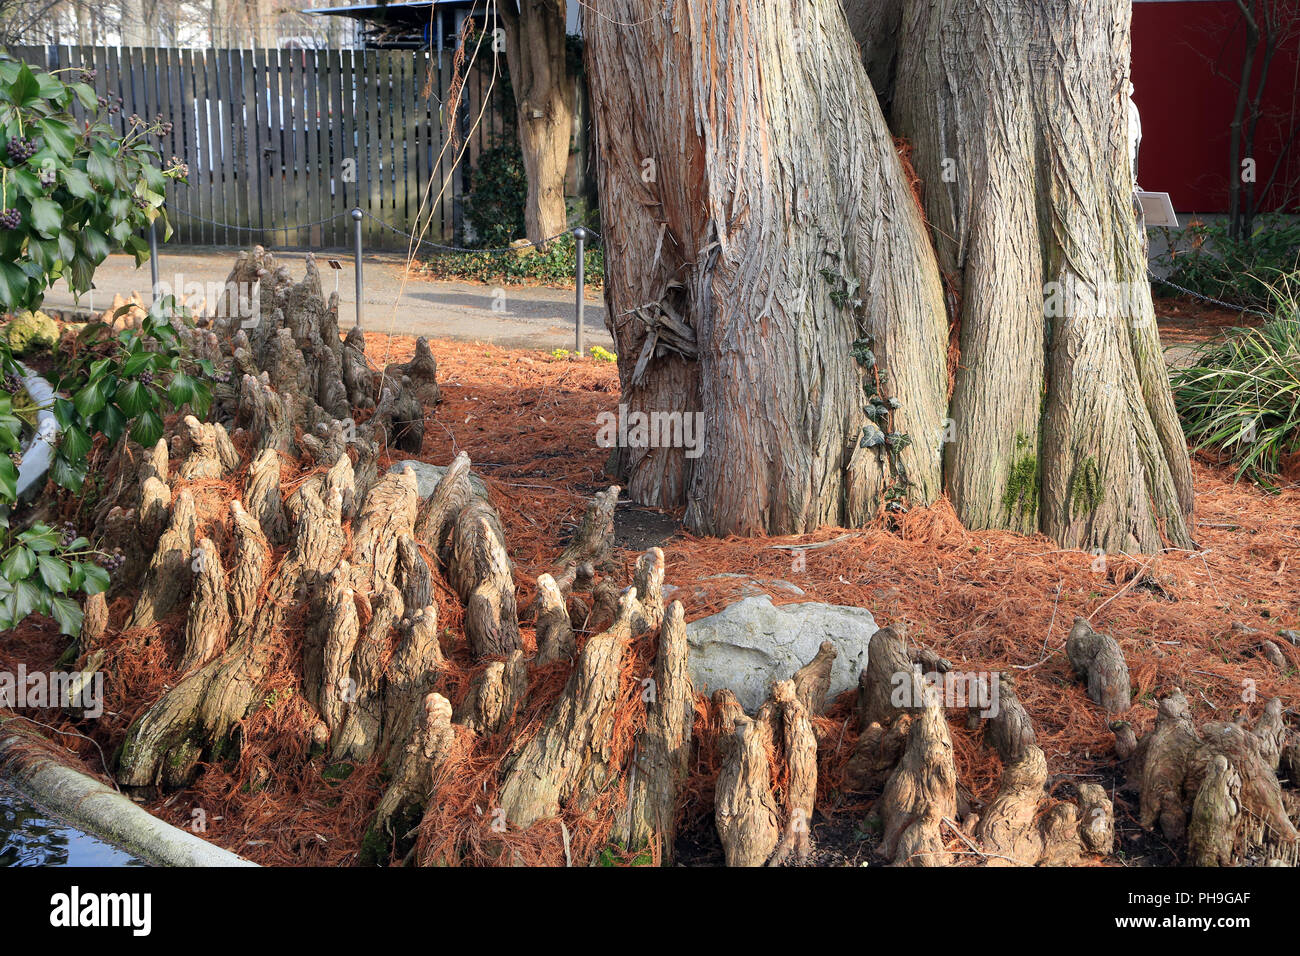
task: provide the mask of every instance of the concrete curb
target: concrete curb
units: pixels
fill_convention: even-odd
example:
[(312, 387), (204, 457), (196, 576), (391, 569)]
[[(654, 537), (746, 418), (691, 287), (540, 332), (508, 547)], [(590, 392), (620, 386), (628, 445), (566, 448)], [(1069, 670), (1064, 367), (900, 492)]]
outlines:
[(7, 783), (32, 803), (81, 830), (117, 846), (152, 865), (194, 867), (236, 867), (257, 865), (157, 818), (132, 802), (129, 798), (58, 759), (38, 744), (43, 738), (13, 726), (12, 720), (0, 720), (0, 761)]

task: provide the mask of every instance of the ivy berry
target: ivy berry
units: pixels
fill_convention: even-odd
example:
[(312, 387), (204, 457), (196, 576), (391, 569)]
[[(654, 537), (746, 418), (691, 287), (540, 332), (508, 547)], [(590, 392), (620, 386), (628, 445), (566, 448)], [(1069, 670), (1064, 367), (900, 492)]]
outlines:
[(38, 149), (36, 142), (30, 138), (14, 137), (7, 142), (6, 151), (11, 162), (15, 166), (22, 165), (36, 153)]

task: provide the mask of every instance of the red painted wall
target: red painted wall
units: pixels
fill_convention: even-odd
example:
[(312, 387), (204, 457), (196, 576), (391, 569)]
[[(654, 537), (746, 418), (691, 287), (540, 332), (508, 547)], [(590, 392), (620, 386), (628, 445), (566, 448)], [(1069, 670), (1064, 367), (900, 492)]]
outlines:
[[(1218, 73), (1234, 78), (1239, 74), (1246, 38), (1235, 3), (1224, 0), (1134, 0), (1132, 23), (1132, 79), (1142, 124), (1142, 140), (1139, 158), (1139, 183), (1143, 189), (1169, 192), (1176, 210), (1187, 212), (1226, 212), (1228, 197), (1229, 129), (1235, 105), (1235, 82)], [(1300, 44), (1294, 38), (1274, 56), (1266, 87), (1265, 105), (1256, 137), (1257, 196), (1273, 170), (1282, 147), (1300, 121)], [(1274, 187), (1260, 204), (1260, 209), (1300, 212), (1300, 140), (1298, 136)], [(1300, 17), (1299, 2), (1294, 16)]]

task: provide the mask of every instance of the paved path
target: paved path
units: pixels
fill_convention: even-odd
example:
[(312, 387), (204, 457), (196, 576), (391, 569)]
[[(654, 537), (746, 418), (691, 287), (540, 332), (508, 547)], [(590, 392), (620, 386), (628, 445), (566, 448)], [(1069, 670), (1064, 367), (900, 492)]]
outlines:
[[(574, 347), (575, 293), (569, 290), (513, 285), (498, 286), (411, 278), (402, 286), (402, 258), (394, 256), (374, 256), (363, 259), (363, 326), (369, 331), (383, 331), (455, 340), (485, 342), (505, 347), (549, 350)], [(196, 283), (204, 288), (218, 288), (225, 281), (238, 250), (182, 250), (163, 248), (160, 255), (159, 282), (177, 291)], [(146, 297), (151, 283), (148, 263), (137, 269), (131, 256), (112, 255), (96, 271), (94, 292), (81, 298), (80, 308), (108, 309), (115, 293), (128, 297), (135, 291)], [(355, 323), (355, 283), (351, 257), (336, 254), (317, 257), (327, 295), (333, 289), (336, 276), (340, 298), (340, 325), (345, 331)], [(613, 348), (612, 340), (604, 325), (605, 313), (602, 297), (588, 294), (584, 308), (585, 344)], [(47, 308), (70, 309), (79, 307), (63, 282), (46, 295)], [(295, 277), (303, 276), (304, 252), (276, 252)], [(343, 269), (331, 271), (325, 260), (336, 256)]]
[[(511, 348), (534, 348), (547, 351), (574, 347), (575, 293), (571, 290), (513, 285), (495, 287), (477, 283), (410, 278), (402, 285), (403, 258), (393, 255), (374, 255), (363, 260), (363, 325), (370, 331), (387, 331), (445, 339), (488, 343)], [(192, 283), (215, 288), (225, 281), (238, 249), (164, 249), (160, 256), (160, 282), (179, 290)], [(146, 293), (151, 283), (148, 264), (136, 270), (131, 256), (112, 255), (96, 270), (94, 293), (82, 297), (80, 307), (107, 310), (115, 294)], [(317, 258), (327, 295), (333, 289), (336, 276), (341, 301), (340, 324), (346, 331), (355, 321), (355, 287), (351, 257), (338, 252)], [(585, 343), (613, 350), (613, 342), (604, 325), (605, 311), (602, 296), (588, 294), (585, 309)], [(73, 309), (77, 304), (62, 283), (45, 297), (48, 308)], [(1169, 365), (1188, 364), (1193, 346), (1179, 342), (1168, 349), (1166, 358)], [(305, 252), (276, 252), (294, 276), (302, 276)], [(331, 270), (325, 260), (336, 257), (343, 269)]]

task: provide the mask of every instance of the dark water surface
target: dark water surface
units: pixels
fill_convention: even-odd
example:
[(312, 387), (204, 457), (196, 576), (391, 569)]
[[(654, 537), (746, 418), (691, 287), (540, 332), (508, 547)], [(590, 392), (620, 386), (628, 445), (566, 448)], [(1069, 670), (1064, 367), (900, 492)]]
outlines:
[(70, 827), (27, 802), (22, 796), (0, 781), (0, 866), (75, 866), (94, 867), (143, 866), (143, 862), (124, 851), (95, 837)]

